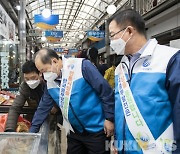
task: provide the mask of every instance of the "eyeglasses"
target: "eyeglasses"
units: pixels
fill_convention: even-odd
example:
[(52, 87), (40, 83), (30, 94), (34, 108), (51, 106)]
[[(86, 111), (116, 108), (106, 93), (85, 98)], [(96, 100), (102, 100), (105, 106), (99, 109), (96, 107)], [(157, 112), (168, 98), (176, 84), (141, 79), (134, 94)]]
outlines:
[(112, 35), (109, 36), (109, 39), (111, 39), (116, 35), (122, 31), (126, 29), (127, 28), (124, 28), (120, 30)]

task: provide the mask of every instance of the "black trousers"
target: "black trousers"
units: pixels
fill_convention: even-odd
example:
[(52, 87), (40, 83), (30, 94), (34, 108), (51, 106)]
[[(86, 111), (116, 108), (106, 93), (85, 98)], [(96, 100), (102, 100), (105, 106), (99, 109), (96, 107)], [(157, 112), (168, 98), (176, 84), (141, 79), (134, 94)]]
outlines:
[(76, 133), (70, 132), (70, 133), (67, 137), (67, 142), (68, 146), (67, 150), (67, 154), (110, 154), (110, 152), (109, 148), (106, 147), (106, 142), (109, 143), (110, 139), (111, 138), (107, 138), (103, 131), (96, 133)]

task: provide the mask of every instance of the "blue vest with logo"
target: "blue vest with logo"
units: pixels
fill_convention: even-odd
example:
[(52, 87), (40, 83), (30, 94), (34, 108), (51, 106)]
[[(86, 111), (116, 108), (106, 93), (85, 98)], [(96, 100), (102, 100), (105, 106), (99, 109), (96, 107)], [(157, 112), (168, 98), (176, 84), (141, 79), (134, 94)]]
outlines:
[[(63, 68), (65, 67), (64, 66), (68, 60), (73, 60), (73, 66), (75, 70), (75, 74), (74, 75), (72, 88), (70, 96), (69, 108), (68, 113), (68, 119), (71, 124), (73, 128), (80, 132), (81, 132), (85, 131), (94, 133), (97, 132), (102, 131), (104, 127), (104, 121), (105, 119), (102, 107), (102, 102), (97, 94), (94, 90), (84, 78), (82, 74), (82, 69), (83, 59), (77, 58), (73, 58), (65, 59), (64, 57), (63, 62)], [(58, 86), (56, 82), (50, 83), (47, 82), (48, 91), (52, 98), (54, 99), (58, 106), (61, 106), (61, 102), (59, 100), (60, 86)], [(64, 69), (63, 69), (62, 72), (62, 77), (66, 70)], [(70, 67), (66, 67), (66, 69), (70, 69), (71, 65)]]
[[(132, 73), (128, 72), (129, 62), (128, 57), (124, 56), (121, 61), (126, 77), (127, 81), (129, 81), (131, 90), (134, 98), (139, 110), (145, 121), (155, 139), (157, 139), (168, 127), (172, 122), (172, 110), (171, 106), (165, 86), (166, 75), (166, 71), (167, 65), (170, 59), (178, 50), (178, 49), (173, 48), (165, 46), (159, 45), (155, 39), (152, 39), (145, 49), (141, 56), (137, 60), (132, 67)], [(129, 130), (125, 120), (122, 106), (119, 94), (118, 85), (118, 79), (117, 72), (120, 66), (117, 66), (115, 73), (115, 123), (116, 137), (117, 141), (115, 142), (120, 154), (122, 150), (129, 154), (136, 154), (142, 153), (142, 150), (139, 148), (137, 143)], [(123, 148), (123, 143), (125, 145)]]

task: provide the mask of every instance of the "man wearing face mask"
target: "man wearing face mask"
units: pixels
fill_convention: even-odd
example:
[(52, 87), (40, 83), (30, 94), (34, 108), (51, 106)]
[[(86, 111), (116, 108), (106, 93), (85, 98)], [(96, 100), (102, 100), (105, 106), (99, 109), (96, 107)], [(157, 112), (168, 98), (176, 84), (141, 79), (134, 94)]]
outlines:
[[(172, 153), (173, 150), (176, 153), (180, 153), (180, 122), (179, 118), (180, 114), (180, 75), (180, 50), (162, 45), (159, 45), (156, 39), (147, 40), (145, 32), (145, 23), (141, 16), (136, 11), (129, 9), (131, 10), (125, 10), (114, 15), (110, 21), (109, 28), (111, 44), (110, 45), (117, 55), (124, 55), (120, 64), (116, 67), (115, 74), (115, 123), (116, 143), (115, 141), (116, 152), (123, 153), (146, 153), (156, 154), (165, 153)], [(174, 136), (173, 133), (173, 127), (174, 129)]]
[(68, 145), (67, 154), (85, 154), (90, 153), (108, 154), (107, 147), (105, 148), (106, 139), (108, 141), (113, 134), (114, 126), (113, 122), (114, 118), (114, 96), (113, 91), (107, 82), (102, 76), (94, 65), (88, 60), (80, 58), (70, 58), (68, 59), (64, 58), (61, 60), (56, 53), (56, 52), (50, 49), (42, 49), (35, 55), (35, 62), (36, 66), (41, 73), (43, 73), (44, 77), (47, 82), (47, 92), (45, 90), (46, 98), (41, 101), (33, 119), (31, 129), (30, 127), (30, 132), (38, 132), (41, 125), (47, 115), (44, 111), (48, 111), (52, 107), (52, 103), (48, 100), (53, 99), (61, 109), (64, 118), (63, 125), (65, 128), (67, 133), (69, 133), (67, 137), (68, 141)]
[[(36, 67), (33, 61), (28, 61), (24, 63), (22, 67), (22, 71), (24, 76), (24, 81), (20, 86), (19, 90), (19, 94), (15, 99), (12, 105), (9, 110), (8, 116), (6, 124), (6, 128), (5, 131), (12, 131), (12, 132), (16, 131), (17, 123), (18, 118), (21, 112), (22, 108), (25, 104), (26, 100), (27, 102), (29, 107), (36, 109), (43, 94), (44, 87), (45, 83), (43, 81), (41, 75), (40, 77), (40, 73)], [(31, 122), (33, 115), (29, 115), (25, 118)]]

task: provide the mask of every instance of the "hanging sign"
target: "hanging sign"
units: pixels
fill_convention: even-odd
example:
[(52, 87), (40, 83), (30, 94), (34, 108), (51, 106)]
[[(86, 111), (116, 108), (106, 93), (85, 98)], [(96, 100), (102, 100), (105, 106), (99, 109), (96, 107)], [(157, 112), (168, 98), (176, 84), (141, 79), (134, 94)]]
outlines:
[(52, 29), (56, 27), (59, 23), (59, 15), (52, 15), (48, 18), (44, 18), (41, 14), (36, 14), (34, 17), (34, 21), (36, 26), (43, 29)]
[(30, 29), (28, 34), (30, 35), (28, 36), (34, 37), (38, 37), (42, 36), (43, 32), (43, 30), (41, 29)]
[(59, 52), (64, 52), (64, 49), (62, 48), (54, 48), (54, 51)]
[(45, 37), (46, 37), (48, 41), (53, 42), (55, 42), (60, 41), (60, 40), (63, 36), (63, 31), (45, 31)]
[(90, 40), (94, 41), (98, 41), (102, 40), (105, 36), (105, 32), (103, 31), (95, 31), (91, 30), (87, 32), (87, 36)]
[(69, 54), (76, 53), (78, 52), (78, 49), (74, 49), (76, 48), (72, 49), (69, 49)]

